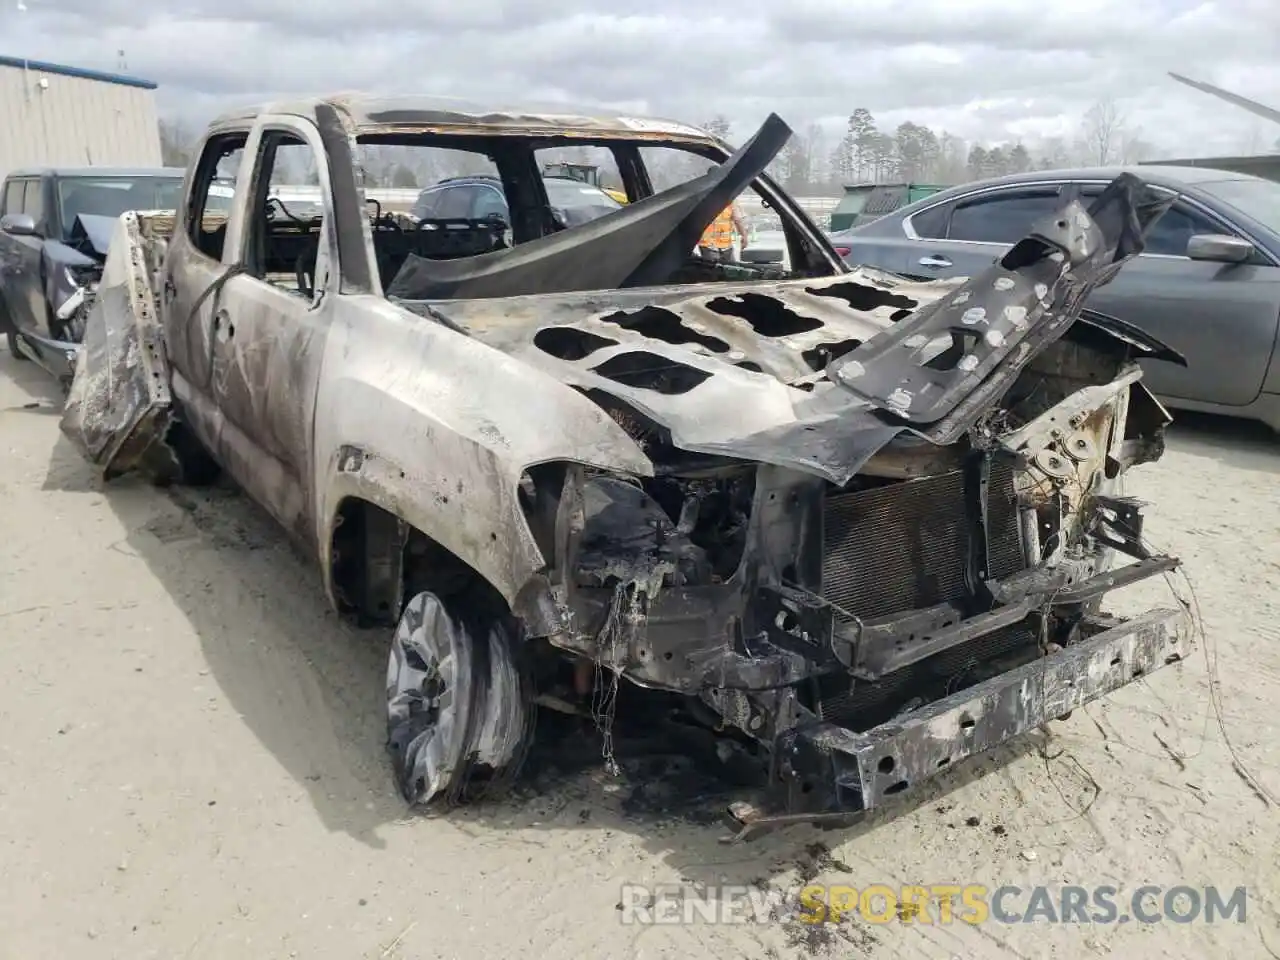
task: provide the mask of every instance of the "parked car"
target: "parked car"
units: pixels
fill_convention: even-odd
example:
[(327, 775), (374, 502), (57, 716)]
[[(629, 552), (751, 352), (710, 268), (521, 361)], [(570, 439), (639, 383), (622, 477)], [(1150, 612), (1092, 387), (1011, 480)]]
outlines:
[(629, 202), (625, 192), (602, 185), (599, 165), (594, 164), (564, 161), (544, 164), (543, 171), (545, 177), (553, 177), (572, 180), (598, 187), (609, 196), (620, 203), (624, 204)]
[(787, 267), (787, 244), (781, 218), (771, 213), (764, 213), (745, 218), (749, 236), (744, 246), (739, 252), (741, 258), (750, 262), (768, 263), (769, 262), (780, 263)]
[[(1158, 362), (1147, 366), (1146, 383), (1168, 406), (1259, 420), (1280, 431), (1280, 215), (1280, 183), (1211, 168), (1144, 166), (1132, 168), (1160, 193), (1175, 198), (1171, 210), (1154, 226), (1144, 252), (1125, 266), (1117, 278), (1092, 294), (1087, 305), (1148, 331), (1187, 357), (1186, 368)], [(866, 264), (918, 277), (967, 277), (986, 268), (1024, 234), (1031, 223), (1055, 210), (1067, 188), (1077, 188), (1086, 201), (1098, 195), (1120, 168), (1034, 172), (963, 185), (903, 208), (875, 222), (831, 237), (850, 263)]]
[[(496, 217), (509, 224), (510, 214), (500, 180), (494, 176), (462, 176), (449, 178), (423, 190), (411, 211), (418, 219), (468, 219), (479, 220)], [(615, 211), (624, 205), (600, 187), (566, 176), (543, 175), (542, 179), (553, 215), (565, 226), (574, 226)]]
[[(342, 96), (228, 114), (208, 129), (172, 228), (148, 213), (121, 216), (62, 422), (67, 436), (109, 475), (143, 467), (165, 481), (206, 478), (220, 466), (316, 559), (331, 603), (357, 622), (387, 631), (387, 738), (400, 791), (412, 802), (455, 803), (509, 787), (531, 742), (538, 703), (578, 712), (610, 762), (613, 690), (627, 679), (754, 757), (769, 805), (734, 809), (746, 833), (799, 818), (827, 822), (879, 805), (957, 763), (1179, 659), (1190, 627), (1181, 609), (1150, 610), (1129, 621), (1098, 613), (1106, 592), (1177, 566), (1141, 543), (1141, 505), (1115, 495), (1127, 468), (1159, 457), (1166, 414), (1144, 389), (1134, 359), (1166, 351), (1095, 315), (1080, 319), (1079, 296), (1110, 273), (1164, 207), (1136, 177), (1117, 178), (1093, 218), (1076, 202), (1056, 213), (1081, 225), (1077, 237), (1047, 247), (1031, 241), (1016, 267), (990, 266), (967, 284), (920, 284), (874, 270), (849, 271), (800, 207), (763, 174), (791, 134), (776, 115), (731, 155), (713, 136), (674, 121), (458, 106), (458, 102)], [(512, 198), (542, 199), (536, 151), (571, 144), (609, 146), (634, 203), (564, 229), (528, 202), (506, 232), (477, 214), (449, 229), (405, 229), (367, 211), (351, 147), (389, 139), (497, 156)], [(781, 219), (791, 267), (703, 261), (692, 250), (713, 217), (749, 188)], [(314, 224), (260, 217), (281, 143), (304, 145), (320, 175), (322, 218)], [(202, 212), (218, 161), (248, 144), (262, 144), (226, 221), (211, 229)], [(646, 154), (687, 151), (713, 161), (705, 173), (654, 195)], [(1136, 562), (1109, 570), (1119, 552)]]
[(94, 296), (112, 232), (120, 214), (128, 210), (173, 209), (180, 195), (184, 170), (173, 168), (136, 169), (90, 167), (17, 170), (6, 177), (0, 196), (0, 327), (5, 331), (10, 352), (16, 359), (35, 359), (59, 377), (70, 377), (70, 360), (83, 332), (83, 325)]

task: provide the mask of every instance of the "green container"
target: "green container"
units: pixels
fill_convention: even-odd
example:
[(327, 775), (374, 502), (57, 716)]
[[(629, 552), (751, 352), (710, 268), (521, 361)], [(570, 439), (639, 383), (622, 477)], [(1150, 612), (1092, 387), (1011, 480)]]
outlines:
[(844, 195), (830, 217), (830, 231), (834, 232), (849, 229), (867, 223), (916, 201), (945, 189), (943, 185), (896, 183), (865, 183), (846, 186)]

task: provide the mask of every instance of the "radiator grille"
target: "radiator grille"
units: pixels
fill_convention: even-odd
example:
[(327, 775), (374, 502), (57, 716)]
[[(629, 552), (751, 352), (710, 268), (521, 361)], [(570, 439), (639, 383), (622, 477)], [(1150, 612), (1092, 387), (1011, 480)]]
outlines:
[[(935, 477), (866, 490), (827, 495), (824, 511), (823, 595), (836, 606), (863, 619), (875, 619), (963, 598), (968, 549), (964, 472), (958, 470)], [(992, 466), (988, 489), (989, 563), (993, 577), (1001, 578), (1024, 568), (1011, 462), (998, 459)]]

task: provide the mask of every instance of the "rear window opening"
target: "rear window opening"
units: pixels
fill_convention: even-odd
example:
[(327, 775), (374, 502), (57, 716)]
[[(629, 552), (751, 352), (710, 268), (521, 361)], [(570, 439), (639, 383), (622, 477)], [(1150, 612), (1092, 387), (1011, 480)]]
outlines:
[[(534, 137), (499, 134), (382, 133), (357, 137), (356, 162), (359, 185), (365, 190), (417, 190), (414, 201), (394, 210), (369, 200), (373, 243), (382, 289), (395, 299), (410, 301), (618, 288), (627, 278), (628, 255), (638, 251), (633, 269), (662, 273), (632, 282), (646, 285), (830, 276), (834, 268), (806, 244), (802, 245), (803, 271), (789, 268), (796, 226), (783, 214), (775, 214), (782, 237), (771, 260), (744, 262), (738, 255), (743, 240), (736, 235), (733, 255), (713, 258), (699, 252), (706, 235), (680, 218), (693, 195), (687, 189), (666, 205), (643, 208), (657, 219), (640, 223), (636, 216), (590, 235), (593, 244), (606, 235), (610, 253), (601, 256), (598, 286), (581, 277), (582, 265), (572, 272), (545, 264), (498, 284), (489, 283), (504, 271), (500, 260), (528, 244), (580, 231), (705, 175), (727, 159), (712, 146), (610, 138)], [(768, 211), (768, 189), (758, 180), (731, 201), (744, 225), (752, 214)], [(646, 265), (644, 254), (675, 235), (689, 242), (683, 262), (663, 255), (656, 261), (661, 267)], [(543, 244), (533, 256), (540, 257), (552, 249)], [(618, 235), (638, 222), (639, 228), (622, 238)]]

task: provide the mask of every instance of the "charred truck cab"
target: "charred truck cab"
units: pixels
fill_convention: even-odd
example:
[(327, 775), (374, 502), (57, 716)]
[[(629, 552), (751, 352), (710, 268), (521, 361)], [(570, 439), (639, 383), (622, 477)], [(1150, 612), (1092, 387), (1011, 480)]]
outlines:
[[(736, 810), (744, 837), (779, 822), (848, 817), (1186, 655), (1189, 625), (1182, 610), (1154, 610), (1124, 622), (1100, 610), (1106, 592), (1177, 566), (1145, 544), (1140, 504), (1122, 493), (1125, 472), (1161, 456), (1168, 415), (1141, 382), (1140, 359), (1184, 360), (1141, 332), (1083, 306), (1134, 254), (1168, 203), (1127, 174), (1086, 207), (1075, 196), (984, 273), (963, 281), (917, 282), (845, 264), (802, 211), (762, 173), (790, 134), (775, 116), (737, 151), (694, 129), (665, 121), (505, 112), (408, 102), (321, 100), (225, 117), (211, 129), (176, 223), (124, 215), (80, 356), (63, 430), (109, 473), (143, 467), (172, 481), (218, 464), (318, 557), (333, 604), (364, 622), (393, 628), (387, 679), (388, 740), (400, 789), (411, 802), (458, 802), (511, 784), (533, 737), (536, 704), (589, 710), (547, 679), (594, 671), (683, 697), (690, 713), (754, 749), (770, 805)], [(360, 146), (425, 144), (478, 148), (496, 162), (511, 219), (404, 221), (364, 207), (355, 157)], [(549, 144), (606, 147), (615, 158), (629, 203), (569, 230), (549, 216), (535, 152)], [(790, 266), (705, 263), (691, 253), (709, 221), (745, 188), (755, 190), (783, 221)], [(271, 218), (270, 137), (312, 146), (323, 192), (322, 216)], [(665, 145), (711, 161), (705, 173), (658, 192), (642, 151)], [(229, 144), (247, 145), (231, 212), (211, 221), (200, 208)], [(292, 299), (263, 289), (271, 272), (286, 277)]]

